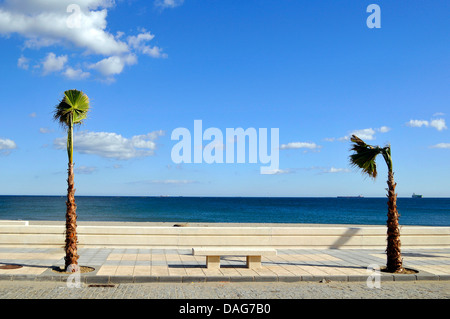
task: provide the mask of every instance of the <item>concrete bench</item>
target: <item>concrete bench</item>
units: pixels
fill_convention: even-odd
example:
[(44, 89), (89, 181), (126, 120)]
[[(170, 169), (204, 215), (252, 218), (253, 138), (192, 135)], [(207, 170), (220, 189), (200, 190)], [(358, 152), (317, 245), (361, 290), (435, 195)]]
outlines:
[(233, 248), (225, 247), (227, 248), (220, 247), (218, 248), (193, 248), (191, 253), (195, 256), (206, 256), (206, 264), (207, 268), (212, 269), (216, 269), (220, 268), (220, 256), (246, 256), (246, 266), (251, 269), (257, 268), (261, 268), (261, 256), (273, 256), (277, 255), (276, 250), (271, 248), (240, 248), (242, 247)]

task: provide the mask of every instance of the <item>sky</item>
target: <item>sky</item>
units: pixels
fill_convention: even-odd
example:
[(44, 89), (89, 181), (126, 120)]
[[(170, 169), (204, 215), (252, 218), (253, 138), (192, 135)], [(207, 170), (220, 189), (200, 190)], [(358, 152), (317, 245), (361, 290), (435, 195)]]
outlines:
[[(79, 89), (88, 95), (91, 107), (88, 117), (75, 131), (74, 157), (76, 195), (151, 196), (279, 196), (320, 197), (348, 195), (383, 197), (386, 193), (387, 168), (381, 155), (377, 160), (378, 174), (376, 181), (366, 177), (349, 164), (351, 133), (374, 145), (391, 145), (398, 197), (410, 197), (413, 192), (428, 197), (450, 197), (450, 133), (450, 49), (448, 17), (450, 1), (390, 1), (198, 0), (0, 0), (0, 195), (65, 195), (67, 186), (66, 132), (53, 118), (53, 111), (67, 89)], [(270, 174), (260, 174), (261, 162), (227, 163), (187, 163), (174, 161), (171, 153), (178, 141), (171, 138), (176, 128), (186, 128), (194, 138), (194, 123), (201, 119), (203, 131), (214, 127), (225, 136), (226, 128), (279, 129), (279, 167)], [(377, 4), (378, 10), (367, 10), (369, 4)], [(203, 147), (211, 141), (203, 140)]]

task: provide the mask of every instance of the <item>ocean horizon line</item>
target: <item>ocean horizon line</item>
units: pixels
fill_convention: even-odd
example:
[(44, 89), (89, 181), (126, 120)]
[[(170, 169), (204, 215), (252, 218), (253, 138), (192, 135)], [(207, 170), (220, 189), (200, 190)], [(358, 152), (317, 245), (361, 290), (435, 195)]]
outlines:
[[(347, 199), (382, 198), (386, 198), (386, 196), (364, 196), (360, 197), (356, 195), (315, 196), (255, 196), (247, 196), (211, 195), (75, 195), (75, 197), (125, 197), (148, 198), (212, 198), (334, 198)], [(0, 197), (5, 197), (9, 196), (14, 197), (66, 197), (68, 194), (54, 194), (50, 195), (28, 194), (0, 194)], [(426, 198), (431, 199), (437, 198), (448, 199), (450, 198), (450, 196), (424, 196), (422, 199)], [(413, 198), (410, 196), (399, 196), (396, 198)]]

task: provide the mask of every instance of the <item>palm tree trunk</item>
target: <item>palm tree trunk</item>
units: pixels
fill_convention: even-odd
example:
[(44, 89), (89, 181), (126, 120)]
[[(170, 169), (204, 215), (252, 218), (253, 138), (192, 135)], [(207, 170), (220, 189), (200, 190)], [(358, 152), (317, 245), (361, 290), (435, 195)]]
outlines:
[[(68, 173), (68, 177), (67, 181), (68, 183), (66, 207), (66, 237), (65, 254), (66, 252), (65, 261), (65, 269), (67, 269), (70, 265), (78, 265), (77, 242), (76, 221), (76, 207), (74, 195), (75, 195), (74, 181), (74, 177), (73, 164), (69, 163)], [(75, 271), (74, 267), (72, 266), (72, 270)]]
[(396, 203), (397, 199), (397, 195), (395, 192), (396, 183), (394, 181), (394, 175), (392, 171), (389, 171), (387, 185), (388, 183), (388, 209), (387, 232), (387, 247), (386, 251), (387, 257), (387, 272), (402, 272), (403, 270), (401, 253), (400, 249), (401, 245), (400, 238), (399, 224), (398, 222), (399, 216)]

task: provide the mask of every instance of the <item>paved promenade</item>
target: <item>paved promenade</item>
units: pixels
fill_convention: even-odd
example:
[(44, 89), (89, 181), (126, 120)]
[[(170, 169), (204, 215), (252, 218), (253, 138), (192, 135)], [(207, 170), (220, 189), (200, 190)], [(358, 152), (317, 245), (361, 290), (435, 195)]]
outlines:
[[(210, 300), (226, 302), (252, 303), (254, 299), (263, 300), (258, 302), (267, 303), (269, 298), (271, 304), (277, 299), (292, 300), (292, 303), (284, 304), (284, 306), (300, 306), (305, 310), (305, 301), (296, 299), (353, 299), (381, 299), (380, 309), (383, 308), (386, 299), (394, 299), (398, 306), (398, 299), (409, 300), (413, 299), (442, 300), (450, 299), (450, 281), (424, 281), (381, 282), (379, 287), (368, 287), (366, 282), (301, 282), (223, 282), (179, 283), (129, 283), (113, 284), (106, 286), (82, 284), (78, 287), (68, 287), (65, 282), (45, 281), (0, 281), (0, 301), (19, 299), (45, 299), (49, 300), (62, 299), (144, 299), (145, 308), (148, 310), (147, 300), (152, 299), (157, 299), (152, 305), (167, 311), (162, 300), (178, 301), (179, 305), (187, 302), (182, 299), (202, 299), (196, 304), (207, 304), (203, 300)], [(170, 303), (170, 307), (176, 307), (177, 303)], [(432, 308), (437, 311), (436, 304), (432, 304)], [(136, 310), (136, 303), (131, 306)], [(45, 312), (45, 302), (42, 306)], [(324, 307), (322, 303), (316, 306)], [(335, 311), (337, 307), (330, 307)], [(320, 309), (322, 314), (325, 309)]]
[[(348, 249), (277, 249), (277, 256), (263, 257), (261, 269), (249, 269), (245, 267), (245, 259), (241, 257), (222, 257), (221, 262), (221, 269), (206, 269), (205, 257), (193, 256), (189, 249), (143, 249), (121, 248), (85, 248), (79, 250), (79, 265), (95, 268), (93, 272), (83, 273), (77, 278), (85, 284), (175, 283), (222, 282), (277, 282), (281, 283), (296, 282), (366, 282), (369, 276), (374, 279), (379, 278), (381, 282), (416, 281), (450, 281), (450, 249), (425, 249), (403, 250), (404, 266), (418, 271), (418, 273), (406, 275), (389, 274), (371, 270), (384, 266), (386, 257), (383, 250), (362, 249), (358, 250)], [(68, 275), (53, 271), (64, 264), (64, 252), (62, 248), (22, 248), (0, 247), (0, 281), (38, 281), (67, 282)]]

